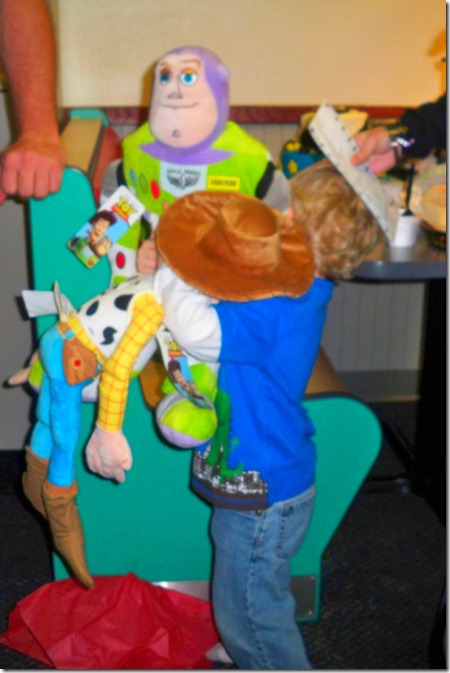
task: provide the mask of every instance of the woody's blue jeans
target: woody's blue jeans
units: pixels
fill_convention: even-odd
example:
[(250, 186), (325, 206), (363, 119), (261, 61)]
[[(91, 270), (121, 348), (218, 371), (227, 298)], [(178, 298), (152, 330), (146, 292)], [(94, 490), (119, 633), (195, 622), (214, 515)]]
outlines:
[(30, 446), (34, 453), (40, 457), (49, 460), (48, 479), (51, 483), (60, 486), (69, 486), (75, 479), (75, 470), (74, 457), (78, 442), (80, 433), (82, 398), (82, 390), (91, 380), (74, 385), (69, 385), (66, 381), (63, 369), (63, 338), (54, 324), (43, 336), (40, 342), (40, 356), (45, 372), (42, 380), (36, 412), (37, 420), (30, 441)]
[(238, 511), (222, 508), (215, 508), (212, 515), (211, 531), (215, 547), (213, 582), (213, 606), (216, 623), (223, 645), (239, 669), (304, 670), (312, 668), (306, 653), (302, 636), (295, 619), (295, 601), (290, 590), (290, 559), (298, 552), (307, 531), (314, 502), (315, 490), (313, 486), (302, 494), (286, 501), (277, 503), (258, 514), (251, 511)]

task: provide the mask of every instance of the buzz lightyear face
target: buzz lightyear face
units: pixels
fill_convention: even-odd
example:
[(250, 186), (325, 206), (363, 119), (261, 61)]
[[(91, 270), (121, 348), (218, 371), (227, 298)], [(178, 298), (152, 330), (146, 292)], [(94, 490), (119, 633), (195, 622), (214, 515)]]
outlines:
[(194, 53), (177, 53), (173, 52), (165, 55), (156, 65), (150, 113), (150, 127), (155, 137), (158, 141), (175, 148), (184, 148), (196, 145), (212, 134), (217, 125), (219, 112), (216, 98), (207, 80), (205, 64), (201, 58)]

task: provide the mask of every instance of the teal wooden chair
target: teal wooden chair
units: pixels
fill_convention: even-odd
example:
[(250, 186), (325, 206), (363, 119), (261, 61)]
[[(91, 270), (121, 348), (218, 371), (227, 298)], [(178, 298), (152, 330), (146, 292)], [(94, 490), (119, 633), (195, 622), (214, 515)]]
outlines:
[[(92, 575), (108, 575), (134, 573), (143, 579), (207, 598), (211, 568), (212, 550), (208, 531), (210, 508), (189, 490), (191, 452), (169, 448), (159, 440), (138, 379), (131, 383), (124, 430), (133, 450), (133, 466), (124, 483), (119, 485), (90, 473), (85, 466), (83, 449), (94, 424), (95, 404), (83, 404), (81, 438), (77, 461), (77, 475), (80, 491), (77, 499), (85, 531), (88, 564)], [(293, 589), (298, 601), (298, 619), (314, 619), (319, 615), (321, 563), (323, 553), (377, 456), (381, 443), (381, 431), (377, 419), (362, 402), (346, 395), (326, 361), (328, 374), (321, 385), (312, 387), (305, 404), (317, 430), (316, 439), (318, 454), (316, 504), (309, 532), (302, 549), (292, 563)], [(29, 208), (34, 289), (50, 290), (57, 279), (62, 290), (76, 307), (108, 286), (110, 273), (106, 258), (91, 269), (85, 268), (67, 247), (67, 242), (96, 209), (92, 183), (86, 172), (74, 166), (65, 170), (61, 191), (42, 201), (32, 201)], [(58, 556), (54, 555), (55, 579), (68, 577), (66, 569)], [(37, 334), (41, 335), (56, 319), (46, 316), (37, 319)], [(83, 132), (79, 122), (77, 132)]]

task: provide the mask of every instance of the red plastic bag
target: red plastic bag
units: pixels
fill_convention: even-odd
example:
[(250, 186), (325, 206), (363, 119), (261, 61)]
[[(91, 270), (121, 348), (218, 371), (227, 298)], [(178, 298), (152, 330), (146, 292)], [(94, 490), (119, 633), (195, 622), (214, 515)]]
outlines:
[(140, 579), (133, 574), (123, 576), (95, 577), (95, 587), (86, 589), (72, 579), (62, 580), (44, 585), (19, 602), (10, 614), (8, 631), (0, 636), (0, 643), (22, 652), (58, 669), (189, 669), (208, 668), (212, 665), (204, 656), (218, 641), (219, 637), (213, 623), (210, 603), (177, 591), (162, 588)]

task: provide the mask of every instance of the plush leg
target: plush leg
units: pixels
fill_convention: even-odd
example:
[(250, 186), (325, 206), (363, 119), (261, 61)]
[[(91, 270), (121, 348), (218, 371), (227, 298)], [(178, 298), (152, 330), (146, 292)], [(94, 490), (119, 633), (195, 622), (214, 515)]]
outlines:
[(84, 536), (81, 521), (79, 516), (75, 498), (78, 493), (78, 487), (76, 481), (69, 486), (64, 487), (56, 486), (47, 481), (43, 485), (43, 497), (54, 543), (56, 549), (66, 561), (78, 579), (87, 587), (92, 587), (94, 583), (87, 566), (84, 547)]
[(47, 517), (43, 499), (42, 489), (47, 477), (49, 461), (36, 455), (29, 446), (26, 446), (26, 470), (22, 476), (22, 483), (24, 494), (36, 510), (46, 519)]

